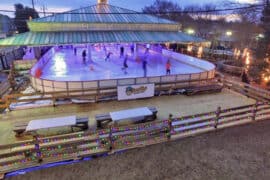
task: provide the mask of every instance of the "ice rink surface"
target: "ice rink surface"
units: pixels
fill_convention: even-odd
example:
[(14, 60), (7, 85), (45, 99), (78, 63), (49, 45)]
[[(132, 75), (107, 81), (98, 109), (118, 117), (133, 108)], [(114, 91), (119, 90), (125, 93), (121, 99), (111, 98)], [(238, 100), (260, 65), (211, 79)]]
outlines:
[[(145, 48), (137, 48), (137, 58), (131, 54), (131, 50), (129, 46), (124, 46), (124, 53), (128, 55), (127, 63), (128, 67), (125, 72), (123, 68), (124, 57), (120, 57), (120, 46), (112, 45), (111, 46), (107, 45), (105, 49), (104, 46), (91, 46), (91, 59), (88, 59), (88, 53), (84, 62), (82, 56), (82, 51), (86, 50), (87, 54), (87, 47), (77, 47), (77, 55), (74, 54), (74, 47), (64, 48), (59, 48), (55, 47), (50, 51), (54, 51), (52, 58), (48, 62), (42, 70), (41, 78), (44, 79), (60, 81), (87, 81), (107, 79), (116, 79), (140, 77), (144, 77), (144, 72), (142, 63), (144, 59), (147, 61), (147, 76), (161, 76), (166, 75), (166, 63), (168, 58), (159, 53), (150, 50), (149, 53), (145, 53)], [(185, 64), (173, 59), (170, 59), (171, 63), (171, 74), (184, 74), (199, 73), (204, 71), (199, 68)], [(110, 52), (112, 53), (109, 59), (105, 62), (106, 55)]]

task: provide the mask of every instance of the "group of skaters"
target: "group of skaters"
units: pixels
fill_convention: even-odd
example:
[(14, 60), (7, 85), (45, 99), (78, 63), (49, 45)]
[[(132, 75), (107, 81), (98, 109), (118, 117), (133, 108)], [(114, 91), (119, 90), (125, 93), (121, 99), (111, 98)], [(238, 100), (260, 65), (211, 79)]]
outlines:
[[(122, 69), (124, 72), (124, 74), (127, 74), (128, 65), (128, 61), (129, 57), (128, 54), (125, 54), (125, 50), (124, 46), (121, 46), (120, 49), (120, 59), (123, 59), (123, 65)], [(143, 57), (142, 64), (142, 68), (144, 73), (144, 77), (148, 76), (147, 75), (147, 60), (149, 56), (150, 46), (150, 44), (148, 44), (146, 45), (145, 56)], [(171, 63), (170, 59), (168, 59), (165, 66), (166, 70), (166, 75), (170, 75), (171, 73)], [(106, 47), (104, 45), (103, 47), (104, 51), (106, 55), (105, 57), (105, 61), (109, 61), (112, 54), (114, 54), (110, 51), (107, 51)], [(82, 58), (84, 63), (86, 62), (86, 58), (87, 54), (85, 48), (82, 52)], [(135, 46), (133, 44), (130, 46), (130, 50), (132, 57), (134, 54), (135, 50)], [(73, 48), (74, 52), (75, 57), (77, 54), (77, 48), (75, 47)]]

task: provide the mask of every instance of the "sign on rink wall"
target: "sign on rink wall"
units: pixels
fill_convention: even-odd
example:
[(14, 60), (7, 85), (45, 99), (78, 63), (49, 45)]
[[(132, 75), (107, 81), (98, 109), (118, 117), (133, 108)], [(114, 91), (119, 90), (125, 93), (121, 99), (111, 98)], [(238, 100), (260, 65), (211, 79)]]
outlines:
[(119, 86), (117, 87), (118, 95), (118, 100), (122, 100), (137, 99), (142, 98), (153, 97), (154, 95), (155, 85), (153, 84), (140, 84), (142, 85), (137, 85)]

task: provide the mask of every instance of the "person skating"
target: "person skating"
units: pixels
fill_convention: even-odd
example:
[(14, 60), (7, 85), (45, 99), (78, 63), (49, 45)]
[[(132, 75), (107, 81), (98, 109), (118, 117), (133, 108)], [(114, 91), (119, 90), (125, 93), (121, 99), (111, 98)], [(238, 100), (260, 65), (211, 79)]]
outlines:
[(105, 45), (104, 44), (103, 49), (105, 54), (107, 55), (107, 49)]
[(146, 44), (146, 49), (145, 53), (148, 53), (150, 49), (150, 44)]
[(83, 50), (82, 55), (83, 61), (85, 64), (86, 58), (86, 50)]
[(123, 69), (126, 75), (127, 73), (127, 71), (126, 71), (128, 67), (127, 62), (128, 58), (128, 54), (127, 56), (126, 54), (123, 62), (123, 66), (122, 71)]
[(147, 63), (146, 59), (144, 59), (142, 65), (143, 65), (144, 77), (146, 77), (147, 73)]
[(120, 48), (120, 58), (124, 56), (124, 47), (122, 45)]
[(170, 75), (171, 73), (171, 63), (169, 59), (168, 58), (166, 65), (166, 75)]
[(105, 61), (109, 60), (112, 53), (113, 52), (108, 52), (107, 57), (106, 55)]
[(134, 44), (131, 44), (130, 48), (131, 50), (131, 55), (134, 55)]
[(74, 54), (76, 57), (77, 53), (77, 49), (78, 48), (74, 47)]

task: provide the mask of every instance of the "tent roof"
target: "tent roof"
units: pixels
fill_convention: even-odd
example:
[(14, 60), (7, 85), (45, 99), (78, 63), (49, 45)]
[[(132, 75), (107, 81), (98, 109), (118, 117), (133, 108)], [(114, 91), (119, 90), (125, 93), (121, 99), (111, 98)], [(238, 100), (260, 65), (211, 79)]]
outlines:
[(75, 44), (98, 43), (126, 43), (130, 42), (145, 43), (145, 42), (152, 43), (165, 43), (169, 42), (174, 43), (188, 43), (195, 42), (200, 43), (206, 41), (197, 37), (191, 36), (181, 32), (161, 32), (139, 31), (114, 31), (116, 32), (108, 31), (95, 31), (81, 32), (75, 31), (77, 32), (30, 32), (19, 34), (15, 36), (0, 40), (0, 46), (22, 46), (26, 45), (31, 46), (54, 45)]

